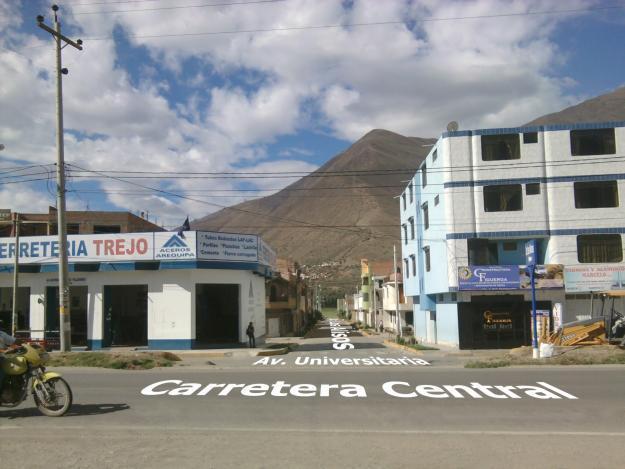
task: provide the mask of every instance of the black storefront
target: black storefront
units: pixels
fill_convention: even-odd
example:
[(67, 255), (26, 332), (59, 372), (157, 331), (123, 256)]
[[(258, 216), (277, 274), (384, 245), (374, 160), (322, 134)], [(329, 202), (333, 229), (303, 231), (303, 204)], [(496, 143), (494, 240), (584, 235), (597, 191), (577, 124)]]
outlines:
[[(470, 303), (458, 303), (459, 345), (461, 349), (514, 348), (524, 345), (531, 345), (531, 318), (532, 306), (531, 302), (525, 301), (523, 295), (477, 295), (472, 297)], [(551, 311), (551, 302), (545, 301), (538, 301), (536, 305), (537, 310), (546, 310)]]

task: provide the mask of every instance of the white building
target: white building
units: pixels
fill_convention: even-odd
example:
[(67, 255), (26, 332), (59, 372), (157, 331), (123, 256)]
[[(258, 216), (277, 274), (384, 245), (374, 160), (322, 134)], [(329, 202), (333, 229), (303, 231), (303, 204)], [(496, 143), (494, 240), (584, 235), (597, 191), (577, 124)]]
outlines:
[[(70, 281), (71, 287), (68, 299), (71, 315), (73, 345), (84, 345), (93, 350), (113, 346), (138, 346), (153, 349), (186, 349), (246, 343), (245, 329), (250, 321), (254, 322), (256, 335), (260, 338), (265, 335), (265, 279), (275, 267), (275, 254), (259, 237), (251, 235), (189, 231), (180, 236), (172, 232), (68, 236)], [(20, 238), (19, 313), (18, 330), (31, 331), (32, 338), (45, 338), (53, 342), (58, 339), (58, 242), (56, 236)], [(0, 238), (0, 314), (4, 321), (3, 327), (10, 327), (11, 298), (15, 245), (14, 238)]]
[[(528, 344), (530, 340), (530, 288), (522, 266), (526, 264), (525, 248), (527, 243), (536, 243), (536, 263), (549, 266), (538, 270), (552, 280), (543, 282), (537, 292), (538, 308), (553, 316), (553, 309), (562, 311), (564, 323), (590, 316), (590, 292), (620, 288), (625, 278), (622, 235), (625, 231), (625, 207), (619, 202), (625, 188), (625, 122), (609, 122), (600, 124), (547, 126), (446, 132), (439, 139), (402, 195), (401, 203), (402, 245), (406, 293), (415, 299), (414, 319), (417, 336), (424, 341), (445, 343), (465, 348), (504, 347)], [(604, 280), (592, 282), (598, 275)]]
[[(403, 281), (401, 274), (391, 274), (384, 282), (382, 286), (383, 315), (382, 319), (384, 329), (399, 333), (397, 311), (400, 318), (402, 328), (412, 325), (413, 319), (413, 301), (412, 297), (404, 295)], [(397, 289), (396, 291), (395, 276), (397, 276)]]

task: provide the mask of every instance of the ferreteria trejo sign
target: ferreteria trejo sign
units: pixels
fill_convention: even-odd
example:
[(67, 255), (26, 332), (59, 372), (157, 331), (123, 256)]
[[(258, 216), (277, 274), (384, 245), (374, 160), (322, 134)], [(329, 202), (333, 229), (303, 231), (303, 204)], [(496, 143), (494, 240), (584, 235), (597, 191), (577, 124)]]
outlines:
[[(276, 260), (275, 252), (256, 235), (188, 231), (181, 234), (171, 232), (80, 235), (69, 235), (67, 243), (69, 263), (146, 261), (153, 260), (201, 260), (225, 262), (244, 262), (259, 263), (275, 268)], [(59, 245), (57, 236), (41, 236), (37, 237), (21, 237), (18, 249), (13, 238), (0, 238), (0, 264), (13, 264), (17, 251), (20, 264), (58, 263)]]
[[(280, 380), (270, 383), (207, 383), (185, 382), (178, 379), (169, 379), (156, 382), (143, 388), (140, 393), (145, 396), (169, 396), (173, 397), (192, 396), (226, 397), (231, 396), (258, 397), (282, 397), (313, 398), (317, 397), (364, 398), (368, 396), (367, 389), (361, 384), (293, 384)], [(389, 381), (382, 384), (381, 389), (383, 393), (394, 398), (411, 399), (417, 398), (436, 399), (518, 399), (528, 398), (543, 400), (577, 400), (577, 397), (557, 387), (545, 382), (538, 382), (526, 385), (487, 385), (475, 382), (464, 384), (444, 385), (416, 384), (404, 381)]]

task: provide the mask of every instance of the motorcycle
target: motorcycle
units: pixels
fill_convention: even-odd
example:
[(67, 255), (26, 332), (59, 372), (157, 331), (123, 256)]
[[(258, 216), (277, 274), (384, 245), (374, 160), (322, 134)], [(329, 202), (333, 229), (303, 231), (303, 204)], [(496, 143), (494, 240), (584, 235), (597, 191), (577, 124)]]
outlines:
[(39, 344), (23, 344), (16, 348), (3, 352), (4, 359), (0, 360), (4, 376), (0, 389), (0, 406), (9, 407), (15, 407), (25, 401), (30, 391), (37, 407), (42, 414), (54, 417), (62, 416), (67, 413), (71, 406), (73, 397), (69, 384), (58, 373), (47, 371), (44, 366), (49, 359), (49, 354)]

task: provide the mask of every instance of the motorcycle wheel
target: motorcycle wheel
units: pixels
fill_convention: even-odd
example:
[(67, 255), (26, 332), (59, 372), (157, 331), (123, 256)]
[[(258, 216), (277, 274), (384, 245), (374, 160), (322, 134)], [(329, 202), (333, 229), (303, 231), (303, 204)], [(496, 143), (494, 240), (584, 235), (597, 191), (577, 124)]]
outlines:
[(50, 398), (46, 400), (41, 399), (35, 391), (34, 395), (34, 399), (37, 407), (42, 414), (53, 417), (59, 417), (65, 415), (71, 406), (73, 398), (71, 390), (68, 383), (62, 377), (55, 377), (50, 379), (44, 384), (50, 394)]

